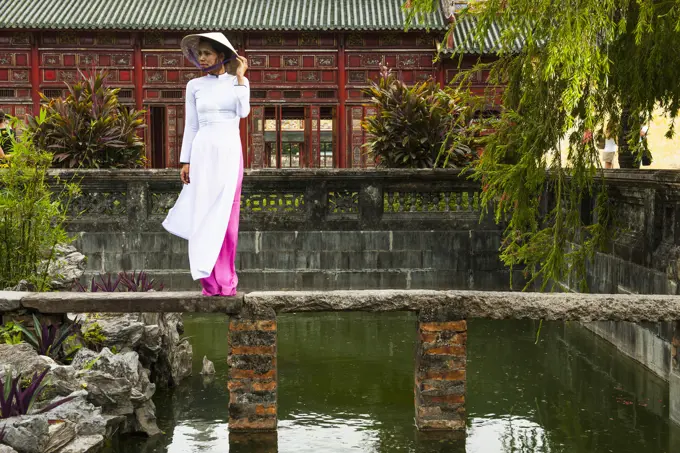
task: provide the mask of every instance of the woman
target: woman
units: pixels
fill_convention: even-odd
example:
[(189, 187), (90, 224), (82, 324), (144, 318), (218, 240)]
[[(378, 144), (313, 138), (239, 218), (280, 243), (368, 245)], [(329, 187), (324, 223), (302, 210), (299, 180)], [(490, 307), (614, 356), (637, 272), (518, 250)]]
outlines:
[(186, 57), (205, 72), (205, 76), (188, 81), (186, 92), (185, 128), (180, 160), (182, 167), (179, 177), (184, 185), (178, 199), (163, 223), (166, 230), (189, 241), (189, 255), (191, 274), (194, 280), (201, 280), (204, 296), (235, 296), (238, 279), (235, 269), (235, 260), (238, 236), (241, 185), (243, 174), (243, 163), (239, 127), (240, 119), (247, 117), (250, 111), (250, 89), (245, 74), (248, 67), (246, 59), (240, 56), (222, 33), (205, 33), (186, 36), (180, 44)]
[(607, 125), (605, 132), (604, 148), (602, 152), (602, 159), (604, 163), (604, 168), (609, 169), (613, 168), (613, 163), (615, 155), (617, 150), (616, 137), (616, 129), (614, 123), (610, 120)]

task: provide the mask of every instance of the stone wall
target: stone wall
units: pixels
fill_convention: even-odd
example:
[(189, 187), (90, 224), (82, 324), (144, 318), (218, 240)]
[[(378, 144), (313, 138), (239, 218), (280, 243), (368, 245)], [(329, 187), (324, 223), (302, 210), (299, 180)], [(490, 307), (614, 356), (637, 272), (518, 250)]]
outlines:
[[(378, 289), (506, 289), (510, 282), (509, 272), (497, 258), (502, 228), (489, 221), (480, 222), (480, 186), (453, 170), (404, 170), (376, 171), (326, 170), (286, 171), (263, 170), (245, 172), (237, 265), (241, 290)], [(181, 188), (176, 171), (160, 170), (88, 170), (78, 172), (84, 195), (74, 203), (70, 231), (80, 234), (75, 246), (88, 257), (87, 277), (102, 272), (143, 269), (161, 280), (172, 290), (197, 289), (188, 272), (187, 242), (164, 232), (160, 224)], [(76, 176), (73, 172), (55, 171), (63, 180)]]
[[(597, 254), (594, 260), (588, 267), (588, 285), (591, 292), (615, 294), (679, 294), (680, 272), (680, 173), (676, 171), (659, 170), (651, 171), (627, 170), (607, 171), (608, 194), (614, 210), (617, 224), (624, 229), (619, 236), (610, 242), (608, 252)], [(677, 339), (680, 333), (677, 323), (671, 322), (640, 323), (602, 321), (583, 324), (586, 328), (613, 344), (619, 351), (637, 361), (669, 383), (670, 399), (670, 418), (680, 424), (680, 369), (678, 365), (675, 343), (680, 343)], [(591, 207), (595, 200), (591, 200), (585, 207)]]

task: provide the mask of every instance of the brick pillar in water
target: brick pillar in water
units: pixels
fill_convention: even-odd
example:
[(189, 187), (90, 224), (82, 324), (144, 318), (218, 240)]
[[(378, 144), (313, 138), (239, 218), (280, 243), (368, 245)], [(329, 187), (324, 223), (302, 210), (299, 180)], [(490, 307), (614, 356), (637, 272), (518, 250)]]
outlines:
[(229, 369), (228, 388), (230, 393), (229, 410), (229, 430), (236, 432), (276, 431), (277, 426), (277, 327), (276, 316), (273, 310), (254, 314), (245, 309), (240, 315), (231, 318), (229, 324), (229, 346), (228, 361)]
[(422, 310), (418, 316), (418, 346), (416, 356), (415, 385), (415, 398), (416, 424), (418, 429), (424, 431), (464, 431), (466, 426), (466, 409), (465, 405), (466, 389), (466, 360), (467, 326), (466, 321), (458, 318), (448, 310), (440, 308)]

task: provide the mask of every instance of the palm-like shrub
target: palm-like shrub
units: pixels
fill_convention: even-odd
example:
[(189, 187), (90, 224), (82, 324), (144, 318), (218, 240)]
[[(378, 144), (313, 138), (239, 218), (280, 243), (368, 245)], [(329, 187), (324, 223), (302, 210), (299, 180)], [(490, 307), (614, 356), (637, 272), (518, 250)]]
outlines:
[(380, 80), (368, 89), (372, 104), (377, 107), (378, 113), (365, 119), (362, 127), (370, 135), (365, 147), (378, 166), (392, 168), (431, 168), (435, 166), (448, 167), (461, 167), (467, 165), (474, 157), (468, 144), (459, 139), (460, 132), (464, 131), (466, 125), (461, 119), (464, 108), (457, 104), (453, 90), (442, 90), (437, 83), (431, 80), (419, 83), (410, 87), (400, 81), (383, 66)]
[(120, 104), (117, 94), (119, 90), (106, 85), (106, 72), (102, 71), (86, 75), (80, 72), (82, 80), (72, 85), (67, 84), (68, 94), (65, 98), (43, 99), (47, 102), (38, 116), (28, 118), (28, 127), (26, 132), (37, 147), (53, 153), (53, 166), (72, 168), (131, 168), (143, 166), (144, 160), (144, 144), (137, 131), (144, 126), (144, 112), (130, 109)]

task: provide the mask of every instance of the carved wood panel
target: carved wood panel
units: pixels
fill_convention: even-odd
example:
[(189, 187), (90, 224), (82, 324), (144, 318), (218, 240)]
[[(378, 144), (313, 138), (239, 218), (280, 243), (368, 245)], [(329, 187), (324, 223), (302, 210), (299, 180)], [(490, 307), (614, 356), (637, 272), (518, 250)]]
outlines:
[(348, 34), (345, 42), (348, 49), (355, 49), (378, 48), (383, 49), (387, 48), (404, 49), (427, 49), (434, 50), (436, 40), (442, 38), (436, 33), (425, 33), (418, 31), (408, 33), (390, 32), (377, 33), (353, 32)]
[(250, 161), (251, 161), (251, 168), (256, 169), (260, 169), (264, 167), (264, 120), (265, 106), (252, 106), (251, 109), (250, 119), (251, 123), (250, 130), (252, 131), (250, 139), (252, 146), (249, 147), (252, 154)]
[(307, 122), (306, 129), (309, 135), (308, 142), (310, 145), (309, 161), (307, 166), (311, 168), (316, 168), (320, 166), (320, 153), (321, 131), (321, 125), (320, 106), (307, 106), (306, 108)]
[(322, 33), (314, 31), (308, 32), (287, 33), (279, 32), (257, 33), (249, 33), (245, 44), (249, 48), (336, 48), (337, 44), (336, 35), (332, 33)]
[(0, 109), (11, 116), (14, 116), (19, 118), (24, 119), (26, 115), (32, 113), (32, 105), (26, 104), (17, 104), (10, 101), (6, 103), (0, 102)]
[(29, 48), (33, 42), (33, 34), (29, 32), (5, 31), (0, 32), (0, 48), (5, 47), (9, 47), (16, 48), (18, 47)]
[(375, 162), (367, 154), (364, 145), (368, 139), (363, 129), (362, 124), (366, 116), (371, 116), (376, 114), (377, 110), (373, 107), (361, 105), (355, 105), (347, 107), (347, 131), (350, 138), (348, 141), (348, 152), (351, 158), (351, 168), (369, 168), (375, 166)]
[(77, 32), (69, 30), (63, 31), (47, 31), (40, 34), (39, 42), (41, 46), (53, 48), (56, 47), (95, 47), (117, 47), (129, 49), (134, 43), (134, 38), (132, 33), (128, 32)]

